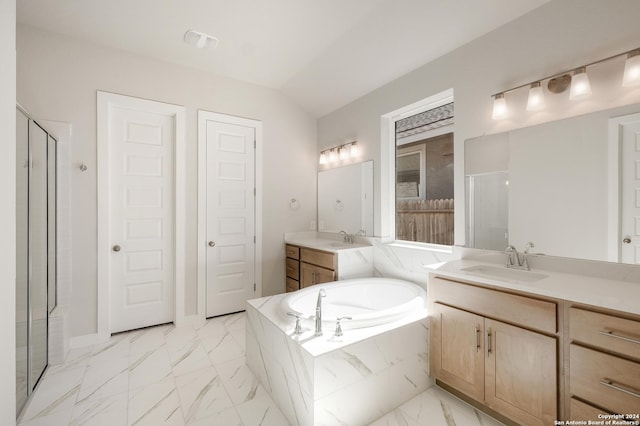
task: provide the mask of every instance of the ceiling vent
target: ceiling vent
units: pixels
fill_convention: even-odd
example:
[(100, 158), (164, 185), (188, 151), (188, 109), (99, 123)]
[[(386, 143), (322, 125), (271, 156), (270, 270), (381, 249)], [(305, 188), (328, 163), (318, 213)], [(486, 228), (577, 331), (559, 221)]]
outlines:
[(197, 48), (201, 49), (210, 48), (212, 49), (217, 47), (219, 41), (216, 37), (209, 35), (205, 33), (194, 30), (189, 30), (184, 34), (184, 39), (185, 43)]

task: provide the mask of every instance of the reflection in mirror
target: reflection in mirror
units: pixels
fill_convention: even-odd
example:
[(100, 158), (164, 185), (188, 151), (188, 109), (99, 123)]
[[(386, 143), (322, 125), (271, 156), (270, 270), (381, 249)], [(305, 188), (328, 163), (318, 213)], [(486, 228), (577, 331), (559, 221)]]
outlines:
[(318, 230), (324, 232), (336, 232), (344, 231), (352, 235), (360, 235), (373, 236), (373, 160), (360, 163), (347, 165), (342, 167), (328, 169), (318, 172)]
[(640, 180), (636, 164), (640, 164), (640, 145), (635, 136), (640, 133), (640, 105), (632, 105), (514, 130), (509, 132), (467, 140), (465, 144), (465, 170), (467, 209), (466, 213), (467, 247), (503, 250), (510, 243), (521, 251), (529, 240), (535, 244), (535, 251), (550, 255), (595, 260), (621, 261), (627, 263), (640, 263), (640, 258), (633, 253), (640, 253), (640, 226), (635, 225), (635, 218), (640, 216)]
[(453, 197), (454, 190), (453, 147), (453, 102), (443, 105), (400, 120), (396, 122), (396, 240), (412, 241), (444, 245), (454, 245), (454, 220)]

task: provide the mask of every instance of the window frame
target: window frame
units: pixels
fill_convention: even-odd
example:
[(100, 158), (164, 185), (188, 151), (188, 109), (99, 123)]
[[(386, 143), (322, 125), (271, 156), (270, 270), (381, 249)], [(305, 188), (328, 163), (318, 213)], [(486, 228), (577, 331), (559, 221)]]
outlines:
[[(453, 246), (408, 241), (396, 239), (396, 166), (396, 122), (406, 118), (449, 103), (454, 102), (454, 92), (451, 88), (385, 114), (381, 115), (381, 209), (380, 216), (381, 234), (390, 245), (413, 248), (439, 252), (452, 253)], [(448, 132), (455, 132), (455, 125), (446, 126)]]

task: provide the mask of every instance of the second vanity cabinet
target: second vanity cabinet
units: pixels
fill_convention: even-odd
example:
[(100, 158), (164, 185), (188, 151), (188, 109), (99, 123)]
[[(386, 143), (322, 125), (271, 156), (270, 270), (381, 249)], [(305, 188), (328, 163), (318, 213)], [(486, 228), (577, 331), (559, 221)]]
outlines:
[[(640, 319), (632, 316), (606, 311), (596, 312), (589, 307), (573, 306), (569, 308), (569, 348), (570, 360), (569, 367), (571, 400), (570, 405), (571, 418), (577, 418), (597, 420), (599, 414), (640, 414)], [(640, 420), (635, 417), (628, 420)]]
[(476, 286), (439, 277), (432, 277), (429, 283), (431, 322), (430, 340), (431, 372), (432, 377), (478, 401), (495, 411), (521, 424), (534, 425), (552, 424), (558, 417), (558, 393), (557, 374), (558, 343), (557, 304), (553, 301), (537, 299)]
[(337, 279), (337, 257), (335, 253), (327, 252), (319, 250), (287, 244), (286, 247), (286, 269), (287, 275), (286, 292), (293, 291), (313, 285), (334, 281)]

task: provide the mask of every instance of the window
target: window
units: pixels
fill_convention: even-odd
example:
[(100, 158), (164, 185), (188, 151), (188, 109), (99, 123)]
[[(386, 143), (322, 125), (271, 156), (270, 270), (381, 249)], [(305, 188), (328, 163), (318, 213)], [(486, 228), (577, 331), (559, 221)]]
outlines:
[[(382, 218), (382, 225), (385, 226), (385, 207), (388, 207), (388, 231), (398, 242), (411, 242), (450, 246), (454, 244), (454, 116), (453, 91), (449, 90), (383, 116), (383, 161), (386, 153), (390, 158), (382, 163), (388, 167), (389, 184), (387, 197), (389, 201), (383, 205)], [(385, 188), (383, 184), (381, 196), (385, 197)]]

